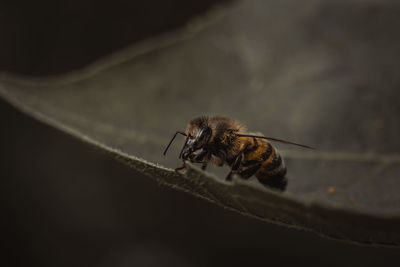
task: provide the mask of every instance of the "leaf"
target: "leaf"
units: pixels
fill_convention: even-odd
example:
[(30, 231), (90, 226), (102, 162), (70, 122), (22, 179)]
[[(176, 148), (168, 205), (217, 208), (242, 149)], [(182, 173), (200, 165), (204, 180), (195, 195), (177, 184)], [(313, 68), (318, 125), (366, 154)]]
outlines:
[[(2, 73), (0, 80), (0, 95), (19, 109), (36, 118), (110, 153), (158, 182), (200, 197), (226, 208), (263, 220), (314, 231), (325, 236), (362, 243), (400, 245), (400, 183), (399, 94), (397, 89), (400, 84), (398, 77), (400, 36), (397, 32), (400, 25), (399, 4), (383, 1), (378, 3), (365, 1), (321, 1), (303, 3), (296, 1), (243, 1), (211, 13), (209, 18), (199, 19), (181, 30), (146, 40), (79, 71), (61, 76), (44, 78), (28, 78)], [(287, 163), (289, 181), (287, 192), (278, 193), (263, 187), (255, 181), (236, 180), (231, 183), (224, 181), (225, 171), (205, 172), (190, 164), (185, 174), (176, 174), (171, 170), (180, 164), (177, 156), (181, 143), (177, 142), (165, 158), (162, 152), (175, 130), (183, 130), (190, 119), (201, 114), (220, 114), (240, 120), (252, 131), (317, 147), (317, 151), (306, 151), (278, 144)]]

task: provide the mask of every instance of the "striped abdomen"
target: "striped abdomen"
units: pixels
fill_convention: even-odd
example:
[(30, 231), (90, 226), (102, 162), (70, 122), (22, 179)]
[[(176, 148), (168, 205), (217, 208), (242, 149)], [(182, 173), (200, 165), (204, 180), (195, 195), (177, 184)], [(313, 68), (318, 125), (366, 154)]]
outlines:
[(243, 167), (248, 168), (253, 168), (255, 177), (256, 176), (260, 183), (272, 187), (282, 190), (286, 189), (287, 180), (285, 176), (286, 174), (286, 168), (283, 160), (275, 148), (268, 142), (262, 139), (249, 138), (249, 144), (244, 152)]

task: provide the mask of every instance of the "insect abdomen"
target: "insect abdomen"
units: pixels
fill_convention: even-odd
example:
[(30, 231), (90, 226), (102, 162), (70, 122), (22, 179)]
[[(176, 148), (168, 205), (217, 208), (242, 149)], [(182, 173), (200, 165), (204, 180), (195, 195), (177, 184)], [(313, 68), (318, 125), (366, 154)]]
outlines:
[(267, 143), (267, 150), (270, 150), (271, 152), (267, 159), (265, 159), (260, 168), (255, 175), (259, 181), (261, 183), (281, 190), (285, 189), (287, 184), (287, 180), (285, 176), (286, 174), (286, 167), (282, 158), (275, 148), (269, 143)]
[[(248, 175), (253, 174), (256, 176), (260, 183), (272, 187), (282, 190), (284, 190), (287, 184), (287, 180), (285, 176), (286, 172), (286, 168), (284, 163), (281, 157), (277, 151), (270, 143), (265, 141), (265, 140), (253, 138), (249, 138), (247, 142), (250, 144), (245, 151), (245, 156), (243, 162), (243, 167), (249, 171), (244, 171), (242, 176), (246, 179)], [(250, 171), (253, 169), (255, 172)]]

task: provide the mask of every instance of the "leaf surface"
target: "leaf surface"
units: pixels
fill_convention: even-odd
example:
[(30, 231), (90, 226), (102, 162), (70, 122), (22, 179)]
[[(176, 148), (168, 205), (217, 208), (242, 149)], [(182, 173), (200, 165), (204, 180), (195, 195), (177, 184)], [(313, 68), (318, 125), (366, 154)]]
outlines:
[[(149, 39), (101, 60), (82, 70), (56, 77), (40, 78), (27, 78), (4, 73), (0, 78), (0, 96), (28, 114), (114, 155), (134, 168), (163, 184), (182, 190), (238, 212), (264, 220), (314, 231), (327, 236), (364, 243), (400, 245), (400, 179), (400, 146), (398, 117), (400, 113), (399, 80), (400, 37), (398, 33), (400, 5), (389, 1), (376, 2), (360, 1), (312, 1), (306, 3), (295, 1), (239, 1), (233, 5), (211, 12), (207, 18), (198, 19), (181, 30)], [(282, 152), (288, 167), (289, 184), (285, 193), (278, 193), (263, 187), (253, 180), (229, 183), (224, 181), (225, 170), (204, 172), (191, 165), (185, 174), (176, 174), (171, 170), (181, 164), (177, 158), (182, 140), (175, 143), (166, 158), (161, 154), (174, 131), (184, 129), (191, 118), (204, 114), (219, 114), (240, 120), (252, 131), (317, 147), (317, 151), (308, 151), (276, 144)]]

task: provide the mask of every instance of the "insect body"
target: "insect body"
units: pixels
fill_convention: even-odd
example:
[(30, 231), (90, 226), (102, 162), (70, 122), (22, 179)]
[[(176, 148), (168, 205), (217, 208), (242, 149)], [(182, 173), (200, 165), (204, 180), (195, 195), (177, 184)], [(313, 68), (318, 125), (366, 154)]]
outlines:
[[(287, 182), (285, 165), (277, 150), (266, 140), (271, 140), (300, 146), (310, 148), (310, 147), (278, 139), (255, 134), (247, 133), (244, 126), (237, 122), (224, 117), (210, 117), (203, 116), (194, 119), (189, 123), (186, 132), (176, 132), (164, 152), (164, 156), (178, 133), (186, 136), (185, 142), (179, 156), (185, 162), (187, 160), (194, 163), (202, 163), (202, 169), (205, 169), (210, 161), (218, 166), (228, 165), (231, 169), (225, 180), (232, 180), (233, 175), (239, 175), (242, 179), (247, 179), (254, 175), (260, 183), (283, 191), (286, 187)], [(185, 164), (181, 167), (174, 170), (184, 169)]]

